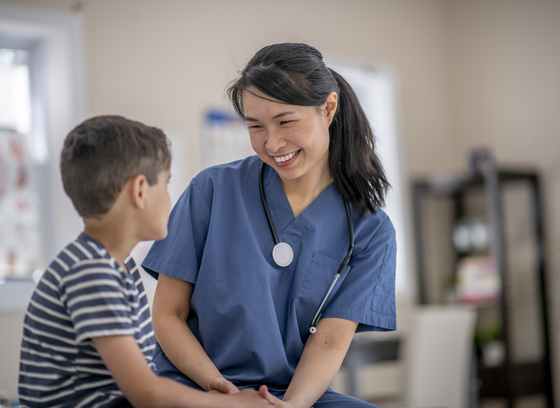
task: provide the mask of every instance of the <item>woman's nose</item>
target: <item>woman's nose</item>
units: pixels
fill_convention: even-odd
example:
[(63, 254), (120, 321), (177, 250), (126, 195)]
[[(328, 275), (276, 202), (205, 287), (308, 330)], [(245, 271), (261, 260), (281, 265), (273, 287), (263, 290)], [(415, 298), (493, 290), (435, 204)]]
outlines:
[(280, 132), (273, 129), (269, 130), (265, 144), (266, 149), (270, 152), (275, 153), (281, 150), (287, 143), (287, 142), (283, 137)]

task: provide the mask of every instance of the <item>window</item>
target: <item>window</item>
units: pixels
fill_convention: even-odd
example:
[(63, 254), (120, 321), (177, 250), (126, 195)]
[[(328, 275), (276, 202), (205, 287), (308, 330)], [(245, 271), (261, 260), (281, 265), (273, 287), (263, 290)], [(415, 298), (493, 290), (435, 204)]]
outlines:
[(0, 231), (0, 281), (7, 277), (20, 278), (28, 278), (37, 270), (43, 266), (37, 187), (35, 183), (33, 161), (30, 154), (32, 143), (30, 139), (31, 129), (31, 100), (30, 95), (29, 54), (26, 50), (4, 48), (0, 48), (0, 223), (3, 227)]
[[(68, 198), (64, 194), (58, 168), (58, 157), (65, 135), (84, 118), (84, 94), (81, 64), (81, 18), (78, 14), (10, 4), (0, 3), (0, 190), (5, 192), (0, 194), (0, 271), (11, 278), (31, 277), (35, 270), (43, 270), (47, 261), (53, 258), (60, 249), (77, 236), (81, 228), (81, 221)], [(4, 305), (0, 299), (0, 310)]]
[(31, 110), (29, 84), (29, 68), (27, 63), (29, 58), (29, 53), (23, 50), (0, 48), (0, 128), (6, 130), (6, 129), (15, 131), (21, 134), (28, 134), (31, 124)]

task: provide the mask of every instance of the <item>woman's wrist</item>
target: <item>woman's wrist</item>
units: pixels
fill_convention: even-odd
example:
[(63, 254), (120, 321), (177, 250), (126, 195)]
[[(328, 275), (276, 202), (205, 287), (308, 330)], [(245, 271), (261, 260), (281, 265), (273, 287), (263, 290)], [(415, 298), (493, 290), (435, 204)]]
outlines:
[(306, 406), (300, 401), (298, 402), (297, 400), (291, 399), (290, 398), (286, 399), (285, 398), (282, 400), (285, 405), (285, 408), (310, 408)]

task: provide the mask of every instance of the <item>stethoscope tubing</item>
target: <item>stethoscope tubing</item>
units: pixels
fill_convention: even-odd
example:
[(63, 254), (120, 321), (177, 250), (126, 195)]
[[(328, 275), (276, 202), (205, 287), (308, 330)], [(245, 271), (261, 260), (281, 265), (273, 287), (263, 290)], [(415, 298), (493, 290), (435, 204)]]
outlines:
[[(316, 326), (321, 317), (323, 307), (342, 273), (343, 270), (349, 262), (353, 251), (354, 243), (354, 233), (352, 220), (348, 201), (344, 199), (345, 208), (348, 222), (349, 234), (349, 246), (346, 254), (336, 273), (328, 291), (324, 297), (313, 319), (309, 330), (311, 334), (316, 333)], [(264, 191), (264, 171), (266, 163), (262, 162), (259, 175), (259, 186), (262, 203), (270, 229), (272, 233), (275, 244), (277, 246), (280, 242), (274, 226), (272, 220)]]
[(347, 217), (349, 221), (348, 225), (349, 227), (350, 243), (345, 257), (343, 261), (340, 265), (328, 291), (324, 297), (319, 307), (311, 324), (310, 329), (310, 333), (312, 334), (316, 332), (316, 326), (321, 317), (321, 313), (322, 309), (337, 281), (341, 275), (342, 271), (347, 265), (351, 257), (353, 250), (354, 244), (354, 240), (353, 225), (351, 221), (351, 216), (349, 206), (347, 200), (344, 201)]
[(264, 170), (266, 165), (263, 161), (260, 168), (259, 183), (259, 188), (262, 202), (265, 212), (268, 224), (272, 233), (275, 245), (279, 244), (279, 240), (273, 224), (268, 205), (265, 195), (264, 190)]

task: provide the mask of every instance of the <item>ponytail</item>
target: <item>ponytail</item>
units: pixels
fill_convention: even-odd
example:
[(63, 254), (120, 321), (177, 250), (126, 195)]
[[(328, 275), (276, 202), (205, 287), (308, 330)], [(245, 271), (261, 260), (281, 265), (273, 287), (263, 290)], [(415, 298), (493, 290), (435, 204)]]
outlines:
[(375, 214), (377, 207), (384, 207), (386, 195), (390, 186), (382, 166), (375, 152), (375, 138), (369, 122), (351, 86), (337, 73), (333, 70), (329, 69), (338, 84), (339, 92), (337, 111), (329, 128), (330, 141), (329, 152), (329, 167), (333, 181), (345, 199), (352, 203), (356, 210), (365, 210)]

